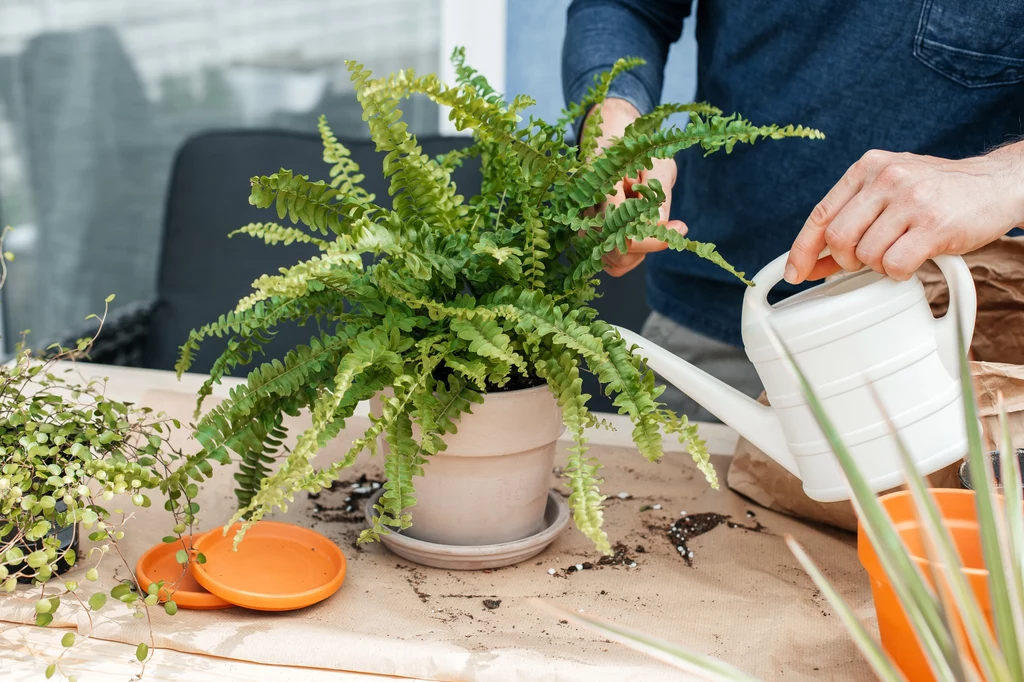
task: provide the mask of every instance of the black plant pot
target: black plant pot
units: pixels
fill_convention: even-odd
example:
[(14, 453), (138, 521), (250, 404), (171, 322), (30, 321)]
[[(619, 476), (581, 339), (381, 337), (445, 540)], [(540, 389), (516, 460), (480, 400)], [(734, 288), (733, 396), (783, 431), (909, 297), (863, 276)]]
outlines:
[[(959, 480), (963, 488), (971, 490), (974, 489), (971, 483), (971, 475), (969, 463), (965, 458), (959, 469)], [(987, 455), (991, 459), (994, 476), (997, 484), (998, 489), (1002, 490), (1002, 484), (1000, 468), (1000, 456), (998, 452), (992, 452)], [(1016, 450), (1019, 465), (1024, 469), (1024, 447)]]
[[(58, 551), (61, 557), (56, 563), (56, 571), (55, 576), (60, 575), (68, 571), (70, 567), (64, 557), (69, 548), (78, 554), (79, 540), (79, 530), (76, 523), (62, 528), (51, 529), (49, 536), (56, 536), (60, 543)], [(20, 546), (26, 556), (30, 553), (42, 548), (42, 542), (25, 542)], [(65, 512), (67, 508), (63, 500), (58, 500), (54, 510), (58, 513)], [(34, 579), (30, 577), (18, 577), (18, 584), (29, 584)], [(0, 546), (5, 545), (10, 536), (0, 537)], [(0, 527), (4, 522), (0, 518)]]

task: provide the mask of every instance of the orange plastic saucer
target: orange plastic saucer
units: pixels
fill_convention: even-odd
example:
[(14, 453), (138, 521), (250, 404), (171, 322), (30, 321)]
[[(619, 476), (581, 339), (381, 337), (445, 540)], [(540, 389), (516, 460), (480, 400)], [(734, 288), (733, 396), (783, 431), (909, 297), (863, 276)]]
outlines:
[(233, 525), (225, 536), (220, 528), (207, 533), (195, 540), (194, 549), (204, 554), (207, 563), (193, 565), (193, 573), (198, 583), (209, 591), (238, 606), (261, 611), (286, 611), (310, 606), (331, 596), (340, 588), (346, 573), (346, 559), (337, 545), (319, 533), (296, 525), (260, 520), (247, 531), (236, 552), (232, 548), (234, 536), (240, 524)]
[[(192, 572), (192, 564), (188, 566), (183, 577), (182, 568), (176, 558), (176, 552), (184, 548), (180, 542), (158, 544), (146, 551), (140, 558), (136, 566), (136, 576), (142, 589), (146, 592), (150, 585), (163, 580), (166, 587), (160, 592), (161, 600), (165, 600), (168, 596), (181, 608), (199, 610), (210, 610), (230, 608), (232, 604), (209, 592), (197, 582)], [(191, 536), (191, 547), (203, 534)], [(185, 536), (185, 544), (189, 545), (190, 536)], [(168, 594), (172, 589), (174, 594)]]

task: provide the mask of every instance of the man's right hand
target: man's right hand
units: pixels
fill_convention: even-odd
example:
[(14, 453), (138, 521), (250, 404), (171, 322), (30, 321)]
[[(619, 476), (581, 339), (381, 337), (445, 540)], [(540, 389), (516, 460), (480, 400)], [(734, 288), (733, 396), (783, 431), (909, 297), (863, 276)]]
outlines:
[[(625, 178), (615, 185), (615, 192), (607, 197), (606, 202), (596, 207), (599, 212), (607, 206), (617, 206), (627, 198), (624, 183), (628, 186), (637, 182), (644, 183), (653, 178), (659, 180), (667, 196), (661, 208), (661, 223), (685, 235), (688, 228), (681, 220), (669, 220), (672, 188), (676, 179), (677, 169), (674, 159), (654, 159), (652, 170), (640, 169), (639, 178)], [(640, 112), (628, 101), (616, 98), (609, 98), (601, 105), (602, 121), (601, 128), (602, 134), (597, 141), (598, 153), (609, 146), (612, 139), (622, 136), (627, 126), (640, 116)], [(615, 250), (604, 256), (605, 271), (613, 277), (620, 277), (637, 267), (649, 253), (665, 250), (669, 245), (649, 237), (639, 242), (628, 241), (628, 249), (625, 254)], [(593, 108), (588, 116), (593, 114)]]

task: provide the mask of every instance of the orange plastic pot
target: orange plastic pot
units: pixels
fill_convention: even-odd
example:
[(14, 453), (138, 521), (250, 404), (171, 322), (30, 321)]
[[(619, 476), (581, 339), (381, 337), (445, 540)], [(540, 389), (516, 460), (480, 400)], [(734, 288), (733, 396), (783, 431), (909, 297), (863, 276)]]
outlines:
[[(860, 561), (868, 573), (883, 647), (890, 658), (900, 669), (908, 680), (915, 682), (926, 682), (935, 679), (911, 626), (875, 551), (867, 537), (863, 526), (858, 526), (858, 553)], [(991, 627), (992, 619), (988, 586), (988, 573), (984, 566), (974, 491), (957, 489), (932, 489), (931, 493), (958, 550), (965, 575)], [(927, 579), (932, 580), (923, 536), (916, 515), (912, 498), (908, 491), (900, 491), (880, 497), (880, 501), (887, 512), (914, 561), (922, 568)]]

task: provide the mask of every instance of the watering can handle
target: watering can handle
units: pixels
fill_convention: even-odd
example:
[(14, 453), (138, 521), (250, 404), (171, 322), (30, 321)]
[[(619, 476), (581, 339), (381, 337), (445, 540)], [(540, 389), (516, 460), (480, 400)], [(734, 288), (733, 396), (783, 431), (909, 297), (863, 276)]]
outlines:
[[(932, 259), (945, 277), (950, 293), (951, 306), (948, 313), (938, 320), (937, 345), (945, 363), (955, 375), (959, 375), (958, 349), (955, 306), (959, 308), (965, 343), (969, 348), (972, 339), (975, 325), (977, 301), (975, 286), (969, 268), (960, 256), (940, 255)], [(773, 309), (767, 298), (770, 292), (784, 277), (785, 266), (789, 255), (788, 251), (774, 260), (754, 276), (753, 281), (757, 295), (751, 297), (751, 303), (764, 315)], [(830, 255), (830, 248), (826, 246), (819, 254), (818, 261)]]
[[(784, 277), (785, 268), (789, 255), (788, 251), (771, 262), (755, 275), (752, 280), (755, 287), (751, 293), (750, 302), (758, 312), (763, 315), (768, 313), (773, 309), (767, 299), (770, 292)], [(819, 254), (818, 261), (832, 254), (828, 246), (827, 246)]]
[[(959, 345), (958, 336), (963, 335), (965, 347), (969, 349), (973, 338), (977, 309), (977, 297), (975, 285), (970, 271), (962, 257), (951, 255), (940, 255), (932, 258), (946, 280), (949, 291), (950, 305), (945, 315), (937, 320), (936, 340), (939, 353), (943, 363), (954, 377), (959, 377)], [(961, 329), (957, 330), (957, 312), (959, 312)]]

